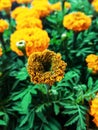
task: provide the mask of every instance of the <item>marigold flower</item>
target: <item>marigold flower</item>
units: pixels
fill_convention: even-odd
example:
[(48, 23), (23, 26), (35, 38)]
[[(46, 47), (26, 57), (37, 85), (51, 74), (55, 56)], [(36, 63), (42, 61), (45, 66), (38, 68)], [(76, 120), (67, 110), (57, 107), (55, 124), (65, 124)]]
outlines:
[(65, 8), (70, 9), (71, 8), (71, 4), (68, 2), (64, 2), (64, 7), (67, 7)]
[(90, 116), (91, 114), (94, 118), (93, 121), (96, 125), (98, 128), (98, 111), (97, 113), (98, 109), (98, 93), (95, 98), (91, 101), (90, 110)]
[(9, 26), (8, 22), (6, 20), (2, 19), (0, 19), (0, 33), (3, 33)]
[(48, 33), (46, 31), (39, 28), (31, 28), (33, 29), (29, 28), (24, 28), (26, 29), (17, 30), (11, 35), (10, 42), (11, 40), (10, 44), (11, 42), (10, 46), (11, 44), (11, 49), (17, 53), (18, 55), (22, 56), (23, 54), (24, 53), (20, 50), (19, 49), (16, 45), (16, 43), (22, 40), (24, 40), (26, 43), (26, 55), (28, 56), (33, 52), (42, 51), (48, 48), (49, 43), (50, 39), (48, 36)]
[(36, 85), (36, 83), (40, 84), (38, 83), (43, 83), (47, 84), (51, 86), (56, 82), (61, 80), (63, 78), (65, 69), (67, 65), (64, 61), (61, 60), (61, 56), (58, 52), (57, 54), (54, 52), (49, 50), (45, 50), (42, 52), (36, 52), (31, 54), (28, 59), (28, 68), (27, 66), (28, 70), (28, 71), (30, 75), (32, 83), (33, 81)]
[(19, 3), (21, 4), (25, 3), (29, 3), (33, 0), (16, 0), (18, 4)]
[(44, 17), (50, 14), (52, 11), (51, 5), (48, 1), (44, 0), (42, 1), (34, 1), (31, 3), (34, 9), (38, 12), (39, 12), (39, 14), (40, 18)]
[(9, 12), (9, 11), (11, 8), (12, 4), (11, 0), (0, 0), (0, 11), (4, 10), (8, 12)]
[(64, 27), (70, 30), (76, 31), (76, 32), (80, 31), (87, 30), (91, 24), (91, 18), (84, 14), (85, 13), (79, 12), (74, 12), (72, 13), (64, 16), (64, 18), (63, 23)]
[[(62, 9), (61, 4), (61, 2), (56, 2), (56, 3), (51, 5), (53, 11), (58, 10), (58, 11)], [(68, 9), (72, 6), (71, 5), (69, 2), (64, 2), (64, 7)]]
[(30, 28), (37, 27), (42, 29), (42, 21), (40, 19), (32, 17), (26, 17), (28, 18), (24, 18), (17, 21), (17, 27), (16, 25), (17, 30), (24, 28)]
[(87, 56), (85, 60), (86, 60), (88, 68), (91, 69), (94, 74), (98, 73), (98, 56), (94, 54), (91, 54)]
[(14, 19), (18, 18), (17, 17), (20, 13), (24, 13), (28, 11), (30, 9), (28, 7), (20, 6), (16, 8), (11, 12), (11, 17)]
[(61, 2), (57, 2), (51, 5), (53, 11), (57, 10), (61, 10)]
[(15, 20), (16, 20), (16, 22), (21, 20), (19, 19), (22, 19), (27, 18), (25, 19), (32, 17), (39, 18), (39, 16), (40, 18), (39, 13), (36, 9), (32, 8), (28, 8), (28, 10), (26, 11), (22, 11), (22, 13), (19, 13)]
[(98, 0), (93, 0), (91, 4), (92, 4), (92, 5), (96, 11), (97, 13), (98, 11)]
[(2, 56), (3, 52), (2, 53), (2, 48), (0, 46), (0, 56)]

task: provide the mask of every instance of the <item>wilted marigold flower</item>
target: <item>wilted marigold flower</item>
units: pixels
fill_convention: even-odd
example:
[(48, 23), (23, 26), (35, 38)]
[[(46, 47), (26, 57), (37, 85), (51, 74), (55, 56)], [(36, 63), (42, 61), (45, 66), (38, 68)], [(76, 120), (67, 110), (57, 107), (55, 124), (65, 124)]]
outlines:
[(0, 11), (4, 10), (9, 12), (9, 11), (11, 8), (12, 4), (11, 0), (0, 0)]
[(17, 30), (24, 28), (32, 28), (37, 27), (42, 29), (42, 21), (40, 19), (33, 17), (26, 17), (28, 18), (24, 18), (17, 21), (17, 27), (16, 25)]
[(20, 50), (19, 49), (16, 45), (16, 43), (22, 40), (24, 40), (26, 44), (25, 47), (26, 45), (25, 49), (27, 57), (28, 56), (33, 52), (42, 51), (48, 48), (49, 43), (50, 39), (47, 32), (46, 31), (39, 28), (31, 28), (33, 29), (29, 28), (24, 28), (26, 29), (17, 30), (11, 35), (10, 42), (11, 40), (10, 44), (11, 42), (10, 46), (11, 44), (11, 49), (17, 53), (17, 54), (21, 56), (24, 55), (22, 51)]
[(95, 10), (98, 12), (98, 0), (93, 0), (92, 3), (91, 3)]
[(91, 21), (92, 21), (90, 17), (86, 15), (82, 12), (74, 12), (72, 13), (71, 13), (67, 15), (64, 16), (63, 24), (65, 28), (69, 29), (70, 30), (76, 31), (77, 32), (81, 31), (86, 30), (90, 27), (91, 23)]
[(94, 117), (93, 121), (96, 125), (98, 128), (98, 93), (95, 98), (92, 100), (90, 104), (91, 104), (90, 107), (90, 115)]
[(54, 52), (49, 50), (45, 50), (42, 52), (36, 52), (31, 54), (28, 59), (28, 68), (27, 66), (28, 70), (28, 71), (30, 75), (32, 83), (33, 81), (35, 84), (39, 84), (42, 83), (47, 84), (51, 86), (56, 82), (61, 80), (62, 79), (64, 75), (65, 69), (67, 65), (64, 61), (61, 60), (61, 56), (58, 52), (57, 54)]
[(32, 1), (32, 3), (31, 3), (33, 7), (39, 14), (40, 18), (42, 18), (49, 15), (52, 11), (51, 5), (48, 1), (42, 0), (44, 1)]
[(6, 20), (2, 19), (0, 19), (0, 33), (3, 33), (9, 26), (8, 22)]
[(98, 56), (94, 54), (91, 54), (87, 56), (86, 59), (87, 64), (88, 68), (88, 69), (93, 70), (91, 71), (95, 74), (98, 73)]

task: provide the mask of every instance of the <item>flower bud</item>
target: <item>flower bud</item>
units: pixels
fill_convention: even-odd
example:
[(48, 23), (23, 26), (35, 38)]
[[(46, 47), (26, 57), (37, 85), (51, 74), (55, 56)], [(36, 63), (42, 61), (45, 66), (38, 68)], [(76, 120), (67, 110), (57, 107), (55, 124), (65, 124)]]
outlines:
[(65, 40), (67, 36), (65, 32), (61, 35), (61, 39), (64, 40)]
[(21, 50), (23, 53), (25, 50), (26, 42), (23, 40), (21, 40), (17, 42), (16, 45), (20, 51)]

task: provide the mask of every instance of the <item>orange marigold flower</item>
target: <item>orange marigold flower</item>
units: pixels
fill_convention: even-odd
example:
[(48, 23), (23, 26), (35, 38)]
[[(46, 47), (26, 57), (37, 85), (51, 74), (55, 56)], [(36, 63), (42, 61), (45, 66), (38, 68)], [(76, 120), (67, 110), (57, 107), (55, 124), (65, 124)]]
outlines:
[(75, 32), (86, 30), (90, 27), (91, 23), (91, 21), (92, 21), (90, 17), (86, 15), (82, 12), (74, 12), (65, 16), (64, 17), (63, 23), (64, 27), (65, 27), (70, 30), (77, 31)]
[(0, 46), (0, 56), (2, 56), (3, 52), (2, 53), (2, 48)]
[(0, 11), (4, 10), (8, 12), (9, 12), (9, 11), (11, 8), (12, 4), (11, 0), (0, 0)]
[(49, 50), (45, 50), (42, 52), (36, 52), (31, 54), (28, 59), (28, 71), (30, 75), (31, 79), (32, 82), (36, 83), (40, 84), (38, 83), (43, 83), (47, 84), (51, 86), (56, 82), (61, 80), (63, 78), (65, 69), (67, 65), (64, 61), (61, 60), (61, 56), (58, 52), (57, 54), (54, 52)]
[(93, 121), (96, 125), (98, 128), (98, 111), (97, 113), (98, 109), (98, 93), (95, 98), (91, 101), (90, 110), (90, 116), (91, 114), (94, 118)]
[(23, 54), (23, 52), (17, 47), (16, 43), (22, 40), (24, 40), (26, 44), (26, 49), (25, 47), (26, 55), (28, 56), (33, 52), (42, 51), (48, 48), (49, 43), (50, 39), (47, 32), (46, 31), (39, 28), (31, 28), (33, 29), (29, 28), (24, 28), (26, 29), (17, 30), (12, 34), (10, 39), (11, 43), (11, 49), (17, 53), (18, 55), (22, 56)]
[(16, 25), (17, 30), (24, 28), (30, 28), (37, 27), (42, 29), (42, 21), (40, 19), (32, 17), (26, 17), (28, 18), (21, 19), (17, 21), (17, 27)]
[(87, 65), (89, 69), (91, 69), (94, 74), (98, 73), (98, 56), (94, 54), (91, 54), (87, 56), (86, 59)]
[(8, 22), (6, 20), (0, 19), (0, 33), (3, 33), (9, 26)]
[(92, 5), (97, 12), (98, 12), (98, 0), (93, 0), (92, 3)]
[(40, 18), (44, 17), (48, 15), (52, 12), (51, 4), (47, 1), (43, 0), (44, 1), (34, 1), (31, 3), (34, 9), (38, 12), (39, 12), (39, 14)]

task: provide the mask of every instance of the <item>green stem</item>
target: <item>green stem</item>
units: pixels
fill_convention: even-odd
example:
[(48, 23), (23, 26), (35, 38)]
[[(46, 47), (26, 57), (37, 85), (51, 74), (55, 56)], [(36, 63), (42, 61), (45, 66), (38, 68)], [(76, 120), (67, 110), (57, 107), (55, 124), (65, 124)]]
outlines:
[(3, 39), (3, 33), (0, 33), (0, 41), (4, 50), (6, 51), (6, 47)]
[(78, 32), (74, 32), (74, 35), (73, 46), (74, 51), (76, 48), (77, 40)]
[(65, 0), (60, 0), (61, 2), (62, 13), (64, 13), (64, 4)]

